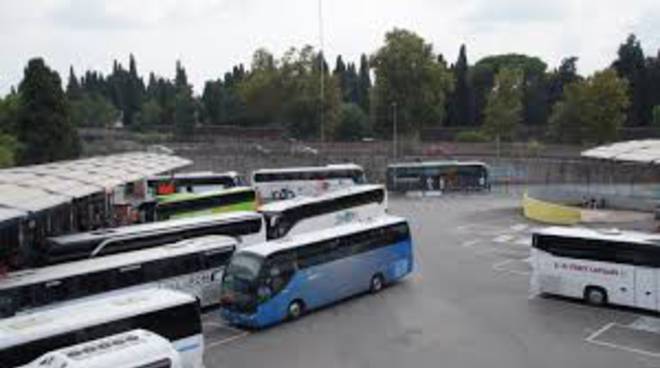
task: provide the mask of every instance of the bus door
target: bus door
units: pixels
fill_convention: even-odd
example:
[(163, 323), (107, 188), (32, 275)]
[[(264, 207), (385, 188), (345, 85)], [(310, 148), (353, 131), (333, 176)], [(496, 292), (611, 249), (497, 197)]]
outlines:
[(642, 267), (637, 267), (635, 274), (635, 305), (640, 308), (652, 310), (658, 310), (658, 304), (657, 291), (658, 293), (657, 276), (658, 272), (654, 269)]

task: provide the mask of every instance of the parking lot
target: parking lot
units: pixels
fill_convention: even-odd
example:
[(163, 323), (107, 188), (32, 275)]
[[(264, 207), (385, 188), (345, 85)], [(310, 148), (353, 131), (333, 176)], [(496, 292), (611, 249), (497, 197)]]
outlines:
[(528, 285), (530, 232), (534, 225), (520, 216), (518, 195), (496, 193), (484, 195), (462, 195), (428, 198), (390, 198), (390, 212), (407, 217), (411, 221), (416, 248), (416, 270), (408, 278), (376, 295), (364, 295), (310, 314), (298, 321), (277, 326), (261, 331), (244, 331), (225, 326), (215, 310), (204, 316), (207, 349), (205, 359), (207, 368), (232, 367), (550, 367), (660, 367), (660, 316), (637, 311), (614, 308), (594, 308), (578, 302), (537, 296), (530, 292)]

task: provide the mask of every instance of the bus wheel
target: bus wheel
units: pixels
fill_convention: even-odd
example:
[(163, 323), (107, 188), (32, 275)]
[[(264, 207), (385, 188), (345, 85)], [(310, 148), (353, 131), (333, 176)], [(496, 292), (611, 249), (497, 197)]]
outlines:
[(289, 320), (295, 320), (301, 317), (304, 311), (304, 304), (302, 301), (298, 300), (294, 300), (289, 306), (287, 311), (287, 315)]
[(370, 292), (375, 293), (379, 292), (383, 288), (384, 284), (384, 280), (382, 276), (383, 275), (377, 274), (372, 277), (370, 285)]
[(584, 294), (584, 298), (587, 303), (594, 305), (603, 305), (607, 303), (607, 293), (602, 288), (596, 287), (586, 287)]

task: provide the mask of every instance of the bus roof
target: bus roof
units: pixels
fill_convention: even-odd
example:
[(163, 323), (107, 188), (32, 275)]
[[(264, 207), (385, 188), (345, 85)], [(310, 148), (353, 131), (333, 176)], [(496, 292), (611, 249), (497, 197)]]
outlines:
[(202, 193), (177, 193), (159, 196), (158, 197), (158, 204), (165, 204), (181, 202), (187, 201), (195, 199), (207, 198), (219, 196), (228, 195), (238, 193), (250, 192), (254, 192), (254, 189), (250, 187), (234, 187), (218, 190), (210, 191)]
[(123, 367), (125, 363), (137, 366), (154, 360), (176, 354), (176, 351), (168, 340), (154, 333), (140, 329), (109, 336), (63, 348), (46, 354), (32, 362), (28, 367), (53, 368), (72, 367)]
[(591, 239), (605, 241), (609, 241), (625, 243), (643, 244), (647, 245), (660, 246), (660, 235), (635, 231), (626, 231), (615, 229), (595, 229), (580, 227), (562, 227), (557, 226), (540, 229), (534, 232), (535, 234), (553, 236)]
[(480, 166), (489, 167), (486, 163), (479, 161), (465, 161), (448, 160), (444, 161), (429, 161), (421, 162), (401, 163), (397, 163), (388, 165), (388, 168), (422, 168), (442, 166)]
[(288, 237), (243, 248), (237, 252), (249, 252), (264, 257), (282, 250), (296, 248), (311, 243), (331, 239), (353, 233), (378, 227), (392, 225), (407, 221), (403, 218), (389, 215), (385, 215), (380, 217), (372, 219), (350, 223), (318, 231), (310, 232)]
[(30, 314), (12, 317), (0, 320), (0, 349), (13, 346), (51, 336), (62, 334), (69, 331), (105, 323), (112, 321), (179, 305), (195, 302), (195, 298), (185, 293), (164, 289), (146, 289), (122, 294), (95, 298), (77, 303), (53, 308)]
[(22, 270), (8, 274), (0, 285), (0, 290), (5, 290), (16, 287), (49, 281), (55, 281), (76, 275), (133, 265), (193, 253), (217, 250), (234, 250), (237, 245), (236, 240), (228, 236), (212, 235), (189, 239), (170, 244), (147, 249), (139, 250), (101, 257), (92, 258), (66, 263), (32, 269)]
[(95, 230), (90, 232), (72, 234), (49, 238), (49, 241), (55, 244), (66, 244), (91, 241), (101, 241), (109, 237), (122, 237), (149, 233), (170, 232), (175, 230), (208, 224), (208, 225), (249, 220), (257, 218), (261, 220), (261, 215), (255, 212), (242, 211), (228, 213), (216, 214), (161, 221), (150, 223)]
[(260, 212), (280, 212), (303, 205), (312, 203), (316, 203), (327, 200), (331, 200), (337, 198), (370, 191), (375, 190), (385, 190), (384, 186), (376, 184), (366, 184), (364, 185), (358, 185), (337, 190), (315, 197), (307, 197), (303, 196), (299, 197), (295, 197), (291, 199), (278, 201), (262, 205), (259, 209)]
[(334, 170), (363, 170), (362, 166), (352, 163), (346, 164), (333, 164), (324, 166), (312, 167), (294, 167), (282, 168), (260, 169), (253, 172), (253, 174), (276, 173), (299, 172), (331, 171)]
[(154, 176), (147, 179), (149, 181), (155, 181), (177, 179), (203, 179), (210, 178), (225, 177), (236, 178), (239, 174), (235, 171), (231, 171), (219, 173), (211, 171), (201, 171), (199, 172), (195, 172), (177, 173), (173, 175), (166, 175)]

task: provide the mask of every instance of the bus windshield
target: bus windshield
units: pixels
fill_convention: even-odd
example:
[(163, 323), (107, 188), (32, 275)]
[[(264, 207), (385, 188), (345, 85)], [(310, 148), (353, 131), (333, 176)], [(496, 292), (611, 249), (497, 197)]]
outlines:
[(221, 293), (221, 306), (226, 309), (244, 312), (253, 312), (257, 306), (257, 284), (263, 259), (257, 255), (243, 252), (237, 254), (233, 257), (224, 274), (223, 279)]
[(231, 261), (227, 268), (226, 275), (232, 279), (239, 279), (252, 282), (258, 277), (260, 268), (261, 268), (262, 258), (251, 253), (247, 253), (238, 253)]
[(287, 217), (285, 213), (281, 212), (262, 212), (266, 223), (267, 239), (277, 239), (283, 237), (290, 229), (293, 224), (291, 221), (287, 221)]

